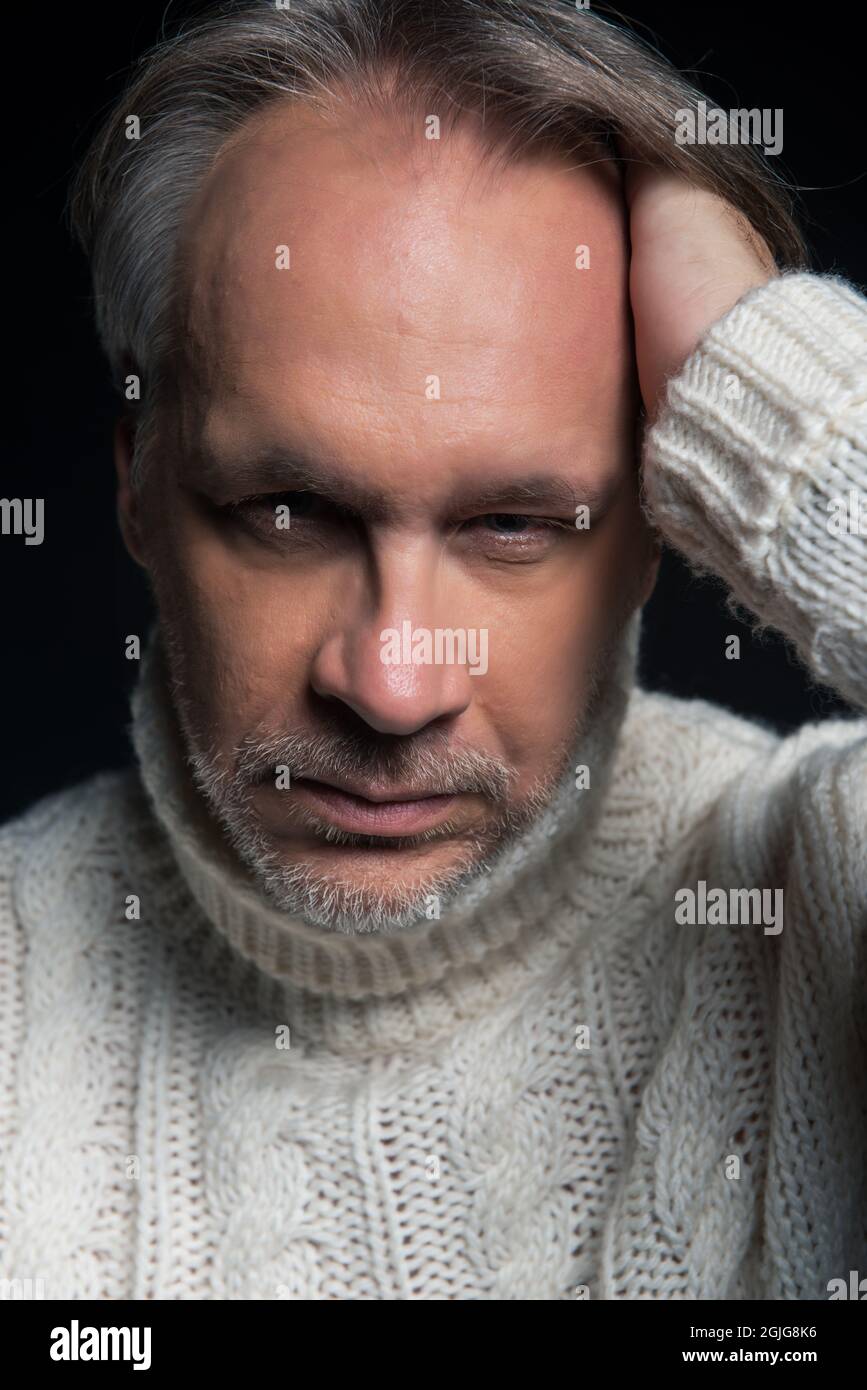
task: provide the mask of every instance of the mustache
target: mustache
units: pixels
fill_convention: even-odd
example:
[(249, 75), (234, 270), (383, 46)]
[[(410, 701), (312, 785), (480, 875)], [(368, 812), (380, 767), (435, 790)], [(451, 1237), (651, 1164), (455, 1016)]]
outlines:
[(290, 780), (303, 778), (326, 782), (373, 782), (384, 788), (409, 786), (422, 795), (478, 793), (494, 801), (505, 800), (518, 773), (511, 765), (492, 755), (451, 741), (445, 732), (432, 730), (420, 735), (380, 742), (358, 734), (286, 732), (247, 736), (236, 746), (234, 774), (236, 785), (251, 789), (274, 777), (277, 766), (289, 768)]

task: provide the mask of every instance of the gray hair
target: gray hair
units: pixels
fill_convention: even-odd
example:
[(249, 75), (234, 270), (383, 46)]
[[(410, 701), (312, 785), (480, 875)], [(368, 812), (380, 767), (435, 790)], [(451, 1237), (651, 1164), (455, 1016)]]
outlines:
[[(790, 191), (754, 146), (679, 144), (674, 139), (676, 112), (695, 107), (702, 95), (660, 56), (629, 32), (568, 0), (291, 0), (285, 9), (272, 0), (212, 5), (146, 54), (85, 154), (70, 191), (69, 212), (73, 233), (90, 259), (97, 329), (119, 390), (130, 373), (141, 377), (143, 426), (164, 386), (170, 384), (178, 244), (185, 211), (225, 145), (249, 118), (270, 103), (293, 98), (327, 113), (341, 93), (373, 109), (415, 118), (437, 113), (446, 132), (468, 112), (482, 119), (484, 148), (506, 161), (536, 150), (558, 150), (570, 157), (604, 144), (614, 158), (625, 144), (640, 161), (681, 172), (692, 182), (726, 198), (764, 238), (780, 267), (804, 267), (806, 249), (792, 216)], [(138, 117), (141, 138), (129, 138), (129, 117)]]

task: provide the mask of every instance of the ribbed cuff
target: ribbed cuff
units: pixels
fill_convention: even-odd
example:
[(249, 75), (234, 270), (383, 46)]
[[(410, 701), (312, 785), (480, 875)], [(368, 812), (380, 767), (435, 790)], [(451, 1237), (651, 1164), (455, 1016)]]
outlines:
[(867, 538), (859, 533), (859, 516), (867, 501), (867, 303), (840, 278), (791, 272), (749, 292), (713, 326), (667, 388), (666, 403), (645, 441), (644, 492), (650, 516), (665, 538), (695, 566), (723, 577), (739, 603), (790, 638), (816, 677), (859, 704), (867, 704)]

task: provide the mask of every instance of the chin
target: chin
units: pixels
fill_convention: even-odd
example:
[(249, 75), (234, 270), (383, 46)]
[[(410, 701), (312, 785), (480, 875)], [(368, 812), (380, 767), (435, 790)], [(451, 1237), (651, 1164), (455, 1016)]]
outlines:
[(294, 859), (276, 855), (249, 865), (269, 902), (280, 910), (303, 919), (317, 927), (346, 934), (384, 933), (400, 931), (437, 921), (452, 898), (467, 882), (483, 871), (490, 857), (478, 843), (470, 845), (451, 842), (404, 848), (319, 845)]

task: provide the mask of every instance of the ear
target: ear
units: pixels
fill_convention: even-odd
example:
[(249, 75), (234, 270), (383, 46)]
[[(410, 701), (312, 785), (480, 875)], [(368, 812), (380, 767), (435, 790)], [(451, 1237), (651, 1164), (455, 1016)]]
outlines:
[(141, 525), (139, 501), (131, 483), (135, 428), (133, 423), (126, 415), (116, 421), (114, 431), (114, 459), (118, 485), (117, 502), (117, 513), (119, 525), (127, 551), (136, 563), (146, 568), (146, 558), (141, 536)]

